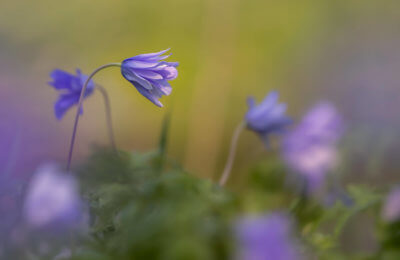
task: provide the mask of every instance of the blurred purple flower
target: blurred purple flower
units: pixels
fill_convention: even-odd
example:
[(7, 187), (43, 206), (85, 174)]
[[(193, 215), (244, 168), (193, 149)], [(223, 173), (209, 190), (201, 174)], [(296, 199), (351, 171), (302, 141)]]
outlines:
[(342, 135), (344, 129), (342, 120), (335, 107), (331, 103), (324, 102), (316, 105), (308, 112), (296, 128), (285, 136), (283, 147), (283, 157), (290, 168), (304, 177), (307, 184), (307, 191), (312, 191), (319, 188), (323, 181), (327, 172), (335, 167), (337, 160), (337, 150), (336, 145), (339, 139)]
[(168, 81), (173, 80), (178, 76), (177, 68), (178, 64), (177, 62), (171, 62), (161, 61), (169, 57), (169, 55), (161, 56), (169, 50), (169, 49), (155, 53), (143, 54), (123, 60), (121, 67), (121, 72), (125, 79), (131, 82), (139, 92), (157, 106), (161, 107), (163, 106), (158, 99), (164, 95), (168, 95), (171, 93), (172, 89)]
[[(76, 75), (71, 74), (62, 70), (56, 69), (50, 75), (53, 81), (48, 83), (52, 86), (57, 90), (60, 91), (60, 95), (54, 106), (56, 118), (60, 120), (64, 115), (67, 111), (71, 107), (78, 104), (83, 85), (88, 77), (89, 76), (83, 75), (77, 68)], [(95, 87), (94, 81), (89, 81), (86, 92), (84, 97), (87, 97), (92, 94)], [(82, 113), (82, 108), (80, 112)]]
[(388, 222), (393, 222), (399, 220), (400, 220), (400, 187), (396, 187), (389, 193), (384, 204), (381, 215), (384, 220)]
[(236, 259), (241, 260), (268, 260), (272, 259), (277, 260), (288, 260), (301, 259), (297, 246), (291, 235), (291, 231), (290, 222), (286, 215), (279, 213), (275, 213), (258, 217), (247, 217), (238, 221), (235, 228), (235, 232), (238, 243), (238, 254), (236, 255)]
[(254, 98), (250, 97), (248, 99), (248, 106), (249, 108), (247, 114), (245, 115), (245, 119), (248, 128), (256, 132), (266, 141), (269, 134), (272, 133), (279, 133), (283, 132), (285, 127), (291, 123), (291, 119), (285, 115), (286, 109), (286, 104), (278, 103), (278, 99), (279, 95), (277, 91), (273, 91), (265, 97), (263, 101), (257, 106)]
[(32, 178), (31, 182), (28, 188), (24, 204), (24, 216), (25, 220), (29, 226), (35, 229), (48, 228), (53, 228), (57, 230), (75, 227), (82, 223), (83, 218), (82, 203), (79, 196), (78, 184), (72, 175), (68, 175), (59, 171), (56, 166), (48, 164), (39, 168)]

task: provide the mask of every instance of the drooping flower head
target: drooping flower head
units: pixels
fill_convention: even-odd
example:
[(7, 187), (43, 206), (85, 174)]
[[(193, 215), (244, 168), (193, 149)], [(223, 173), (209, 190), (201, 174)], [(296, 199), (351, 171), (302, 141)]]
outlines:
[[(55, 113), (56, 117), (60, 120), (71, 107), (78, 104), (83, 85), (88, 77), (89, 76), (83, 75), (77, 68), (76, 75), (71, 74), (62, 70), (56, 69), (50, 75), (53, 81), (48, 83), (61, 93), (60, 94), (59, 97), (54, 106)], [(85, 98), (92, 94), (95, 87), (94, 81), (89, 81), (85, 94)], [(80, 112), (82, 113), (82, 108)]]
[(238, 251), (235, 259), (240, 260), (265, 260), (269, 259), (280, 260), (288, 260), (301, 259), (297, 246), (291, 235), (291, 227), (290, 222), (286, 215), (279, 213), (275, 213), (257, 217), (246, 217), (238, 221), (235, 227), (235, 233), (238, 245), (237, 244)]
[(263, 101), (257, 106), (253, 97), (248, 98), (248, 106), (249, 108), (247, 113), (245, 116), (245, 120), (248, 128), (256, 132), (266, 141), (269, 134), (272, 133), (280, 133), (284, 131), (285, 127), (291, 123), (291, 119), (285, 115), (286, 109), (286, 104), (282, 103), (278, 103), (278, 99), (279, 95), (277, 91), (273, 91), (265, 97)]
[(155, 53), (143, 54), (123, 60), (121, 67), (121, 72), (124, 77), (133, 84), (136, 89), (144, 96), (157, 106), (161, 107), (163, 106), (159, 99), (164, 95), (168, 95), (171, 93), (172, 89), (168, 81), (173, 80), (179, 75), (176, 68), (179, 64), (176, 62), (168, 62), (162, 61), (170, 56), (168, 55), (164, 55), (169, 49)]
[(324, 102), (318, 104), (310, 110), (296, 128), (286, 135), (283, 144), (283, 156), (288, 166), (295, 172), (300, 174), (306, 181), (308, 191), (312, 191), (318, 189), (323, 182), (327, 172), (334, 168), (337, 162), (337, 143), (343, 133), (343, 122), (335, 107), (331, 103)]
[(396, 187), (390, 192), (386, 198), (381, 214), (383, 219), (388, 222), (394, 222), (400, 220), (400, 187)]
[(60, 172), (55, 165), (49, 165), (51, 164), (40, 167), (33, 177), (28, 188), (24, 204), (24, 219), (29, 226), (35, 229), (49, 228), (62, 229), (74, 227), (81, 223), (83, 215), (82, 207), (82, 203), (79, 196), (78, 186), (76, 180), (70, 175)]

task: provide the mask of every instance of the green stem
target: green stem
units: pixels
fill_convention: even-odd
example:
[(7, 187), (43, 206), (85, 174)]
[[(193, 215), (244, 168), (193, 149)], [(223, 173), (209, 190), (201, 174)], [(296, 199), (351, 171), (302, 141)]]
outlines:
[(226, 165), (220, 178), (219, 183), (220, 186), (224, 186), (230, 175), (234, 160), (237, 147), (238, 140), (240, 136), (246, 125), (246, 123), (245, 122), (241, 122), (237, 127), (232, 138), (231, 145)]
[(118, 151), (117, 148), (115, 140), (115, 138), (112, 123), (111, 107), (109, 97), (105, 88), (100, 85), (97, 85), (97, 89), (99, 90), (103, 97), (105, 108), (106, 117), (108, 132), (109, 137), (111, 146), (112, 146), (113, 150), (117, 152)]
[(360, 212), (365, 210), (372, 206), (376, 205), (376, 203), (379, 203), (381, 199), (379, 198), (377, 198), (367, 203), (356, 207), (345, 215), (345, 216), (339, 219), (334, 231), (334, 236), (337, 240), (338, 239), (344, 228), (351, 218), (353, 217)]
[(79, 100), (73, 128), (72, 134), (69, 151), (67, 163), (67, 171), (71, 170), (70, 169), (71, 164), (74, 145), (76, 136), (77, 128), (79, 120), (80, 112), (82, 105), (84, 97), (85, 91), (86, 93), (87, 86), (91, 79), (100, 71), (106, 68), (111, 67), (120, 67), (122, 63), (110, 63), (99, 67), (92, 72), (86, 80), (83, 86), (80, 96)]

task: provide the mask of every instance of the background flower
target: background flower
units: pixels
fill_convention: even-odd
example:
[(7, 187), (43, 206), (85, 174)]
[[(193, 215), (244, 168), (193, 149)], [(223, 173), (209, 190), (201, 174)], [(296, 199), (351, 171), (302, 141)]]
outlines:
[(256, 132), (262, 137), (264, 141), (267, 141), (267, 138), (270, 133), (281, 133), (291, 122), (290, 118), (285, 115), (286, 109), (286, 104), (278, 103), (278, 99), (279, 95), (277, 91), (273, 91), (265, 97), (263, 101), (257, 106), (253, 97), (248, 98), (248, 106), (249, 108), (245, 118), (248, 128)]
[[(48, 83), (61, 93), (54, 106), (55, 114), (60, 121), (68, 109), (77, 104), (78, 104), (80, 95), (84, 84), (88, 76), (84, 75), (77, 68), (76, 75), (71, 74), (62, 70), (56, 69), (50, 75), (53, 81)], [(90, 81), (88, 84), (85, 95), (85, 98), (92, 94), (95, 86), (94, 82)], [(83, 111), (81, 108), (81, 114)]]
[(176, 69), (178, 62), (166, 62), (161, 60), (166, 59), (170, 55), (160, 56), (166, 53), (169, 49), (155, 53), (143, 54), (126, 59), (122, 62), (121, 71), (122, 75), (135, 86), (136, 89), (144, 96), (156, 105), (160, 107), (163, 106), (158, 99), (164, 95), (168, 95), (171, 93), (172, 89), (168, 81), (173, 80), (179, 75)]
[(311, 191), (319, 188), (323, 181), (327, 172), (332, 169), (337, 164), (337, 150), (336, 146), (339, 139), (343, 133), (343, 123), (341, 118), (334, 106), (330, 103), (324, 102), (316, 105), (305, 115), (301, 122), (297, 125), (295, 129), (288, 133), (285, 137), (283, 147), (283, 156), (289, 168), (298, 173), (306, 179), (307, 189)]
[(400, 187), (396, 187), (389, 193), (384, 204), (382, 211), (382, 217), (385, 221), (392, 222), (396, 221), (400, 219)]
[(36, 229), (47, 228), (63, 229), (77, 226), (81, 221), (83, 216), (82, 205), (79, 195), (78, 185), (75, 179), (70, 175), (65, 174), (59, 171), (55, 165), (48, 164), (39, 168), (33, 176), (27, 191), (23, 210), (25, 220), (29, 226)]
[(266, 260), (270, 259), (279, 260), (287, 260), (300, 259), (299, 253), (291, 236), (290, 220), (285, 215), (278, 213), (274, 213), (268, 215), (256, 217), (247, 217), (240, 219), (236, 225), (235, 232), (238, 244), (238, 253), (235, 259), (242, 260)]

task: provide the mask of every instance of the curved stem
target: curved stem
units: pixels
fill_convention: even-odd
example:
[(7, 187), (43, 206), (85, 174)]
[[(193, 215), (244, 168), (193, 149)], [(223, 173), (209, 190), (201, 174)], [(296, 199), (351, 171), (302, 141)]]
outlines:
[(246, 125), (244, 121), (239, 124), (235, 130), (232, 138), (231, 145), (227, 161), (219, 182), (220, 187), (221, 186), (225, 185), (226, 182), (230, 175), (234, 160), (237, 147), (238, 140), (242, 132)]
[(82, 89), (79, 100), (76, 114), (74, 124), (71, 140), (70, 145), (67, 164), (67, 171), (71, 170), (70, 169), (71, 162), (75, 139), (77, 130), (78, 122), (79, 122), (80, 110), (82, 106), (83, 101), (85, 92), (86, 92), (87, 86), (90, 81), (93, 77), (95, 75), (100, 71), (106, 68), (115, 66), (120, 67), (122, 63), (110, 63), (99, 67), (92, 72), (86, 80), (82, 88)]
[(104, 101), (106, 117), (108, 132), (109, 137), (112, 148), (117, 152), (117, 148), (114, 135), (112, 123), (111, 107), (109, 97), (105, 88), (100, 85), (97, 85), (97, 89), (99, 90), (103, 97)]

